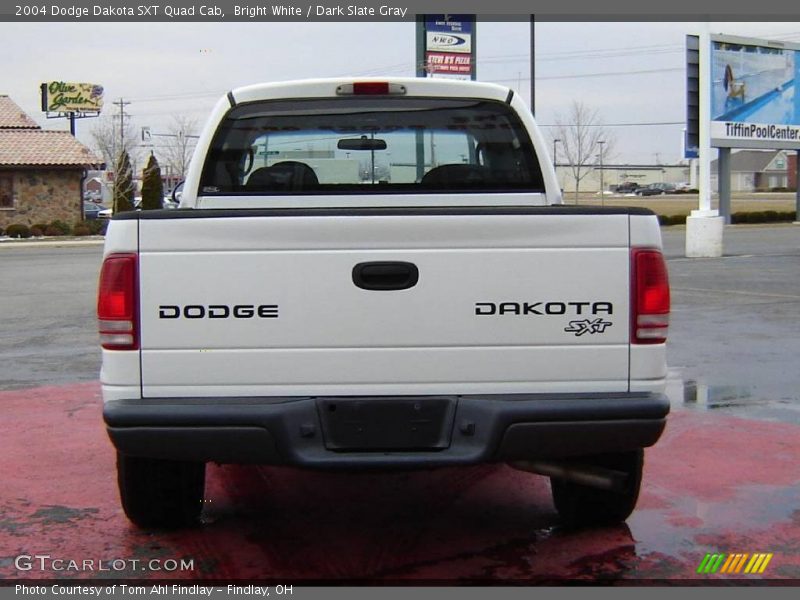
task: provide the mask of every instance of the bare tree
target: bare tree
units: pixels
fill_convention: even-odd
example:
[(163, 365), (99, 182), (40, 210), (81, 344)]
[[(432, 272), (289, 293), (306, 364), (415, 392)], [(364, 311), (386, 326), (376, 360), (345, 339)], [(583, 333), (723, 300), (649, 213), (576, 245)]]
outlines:
[(126, 152), (133, 158), (138, 151), (139, 141), (132, 122), (128, 117), (121, 132), (118, 115), (106, 115), (96, 120), (91, 130), (91, 134), (95, 148), (101, 155), (108, 168), (113, 168), (119, 159), (122, 152)]
[(164, 138), (167, 142), (159, 147), (159, 152), (163, 158), (162, 162), (166, 169), (168, 175), (178, 180), (184, 180), (197, 140), (198, 123), (196, 119), (183, 115), (173, 115), (171, 124), (168, 129), (168, 133)]
[(580, 186), (580, 182), (593, 170), (598, 163), (598, 157), (601, 151), (603, 162), (613, 153), (614, 135), (604, 127), (596, 109), (591, 109), (583, 103), (578, 101), (573, 101), (566, 119), (559, 114), (556, 118), (556, 126), (553, 138), (561, 141), (561, 149), (570, 173), (575, 183), (575, 201), (577, 205)]
[[(140, 147), (131, 118), (126, 118), (123, 130), (120, 132), (119, 115), (107, 115), (95, 120), (91, 132), (94, 148), (102, 156), (107, 169), (114, 175), (114, 182), (111, 187), (112, 203), (116, 210), (118, 203), (117, 198), (122, 194), (129, 195), (132, 199), (135, 193), (136, 183), (132, 178), (124, 178), (122, 182), (116, 180), (121, 168), (133, 168), (130, 162), (135, 162)], [(122, 202), (123, 210), (127, 210), (125, 203)]]

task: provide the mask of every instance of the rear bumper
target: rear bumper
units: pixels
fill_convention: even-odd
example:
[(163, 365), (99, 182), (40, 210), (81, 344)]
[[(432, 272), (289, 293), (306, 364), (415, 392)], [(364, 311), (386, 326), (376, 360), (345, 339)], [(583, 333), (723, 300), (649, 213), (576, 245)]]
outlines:
[[(181, 398), (111, 401), (105, 404), (104, 417), (112, 444), (123, 454), (180, 460), (289, 465), (322, 468), (414, 468), (542, 458), (553, 459), (642, 448), (653, 445), (662, 434), (670, 401), (662, 394), (517, 395), (374, 398)], [(368, 436), (367, 449), (346, 441), (363, 434)], [(404, 410), (421, 409), (420, 420), (403, 418)], [(329, 413), (331, 403), (340, 407), (339, 421), (332, 422)], [(426, 405), (436, 410), (425, 414)]]

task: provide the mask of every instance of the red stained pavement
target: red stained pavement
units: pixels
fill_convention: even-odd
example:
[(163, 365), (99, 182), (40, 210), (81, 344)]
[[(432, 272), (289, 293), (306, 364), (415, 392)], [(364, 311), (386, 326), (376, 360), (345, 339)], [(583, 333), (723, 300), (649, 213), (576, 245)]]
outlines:
[[(175, 532), (142, 532), (128, 523), (118, 503), (113, 452), (102, 425), (99, 384), (92, 383), (0, 392), (0, 579), (98, 578), (255, 580), (289, 584), (300, 581), (516, 582), (603, 581), (611, 580), (697, 582), (800, 580), (800, 426), (736, 418), (717, 413), (674, 409), (663, 439), (646, 453), (645, 478), (638, 508), (625, 526), (570, 532), (559, 528), (546, 479), (498, 465), (396, 473), (322, 473), (274, 467), (209, 466), (204, 524), (197, 529)], [(194, 571), (169, 573), (128, 569), (118, 572), (16, 570), (14, 557), (39, 554), (66, 560), (111, 560), (193, 559)], [(706, 552), (775, 553), (764, 575), (697, 575), (696, 569)]]

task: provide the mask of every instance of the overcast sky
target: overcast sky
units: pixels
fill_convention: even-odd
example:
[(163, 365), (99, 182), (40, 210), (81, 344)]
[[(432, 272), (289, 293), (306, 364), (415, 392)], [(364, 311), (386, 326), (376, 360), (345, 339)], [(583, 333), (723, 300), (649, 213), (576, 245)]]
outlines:
[[(415, 58), (414, 23), (78, 23), (0, 23), (5, 56), (0, 74), (0, 93), (6, 93), (46, 128), (69, 129), (65, 119), (46, 120), (40, 110), (39, 83), (55, 80), (96, 83), (105, 87), (106, 115), (116, 110), (110, 103), (121, 97), (132, 103), (126, 108), (137, 130), (148, 125), (154, 133), (166, 131), (173, 115), (186, 113), (202, 122), (219, 96), (234, 87), (255, 83), (299, 78), (356, 75), (413, 75)], [(701, 31), (700, 23), (536, 23), (536, 116), (541, 125), (553, 124), (558, 114), (565, 116), (570, 102), (576, 99), (597, 110), (607, 124), (647, 122), (682, 122), (685, 118), (684, 35)], [(526, 22), (477, 22), (478, 79), (510, 86), (530, 101), (530, 26)], [(617, 140), (611, 163), (674, 163), (682, 158), (682, 124), (611, 128)], [(800, 42), (800, 23), (711, 23), (711, 32)], [(78, 120), (78, 138), (91, 145), (90, 131), (95, 119)]]

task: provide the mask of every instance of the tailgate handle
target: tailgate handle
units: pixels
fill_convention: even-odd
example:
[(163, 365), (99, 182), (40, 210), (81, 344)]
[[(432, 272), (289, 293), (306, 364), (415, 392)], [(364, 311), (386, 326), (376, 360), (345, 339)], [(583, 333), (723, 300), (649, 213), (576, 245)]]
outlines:
[(352, 278), (355, 285), (361, 289), (383, 291), (400, 290), (409, 289), (417, 284), (419, 277), (418, 268), (412, 263), (396, 261), (384, 262), (366, 262), (355, 265), (352, 271)]

